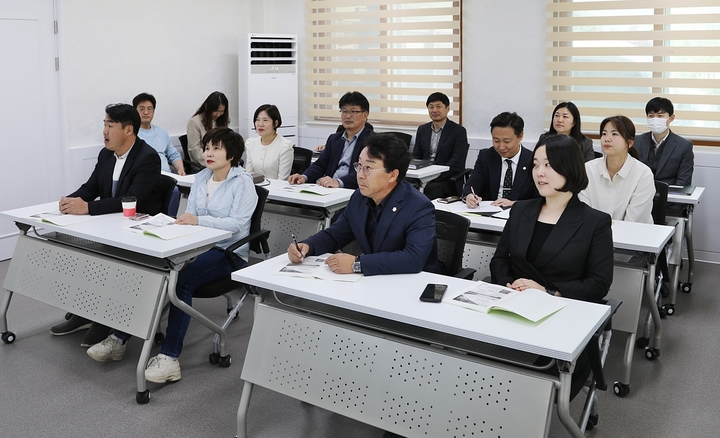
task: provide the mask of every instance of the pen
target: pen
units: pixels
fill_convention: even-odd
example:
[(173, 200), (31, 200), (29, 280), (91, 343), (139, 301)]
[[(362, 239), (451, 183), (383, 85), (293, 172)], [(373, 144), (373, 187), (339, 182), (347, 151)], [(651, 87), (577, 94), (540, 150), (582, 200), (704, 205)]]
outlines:
[(298, 243), (295, 235), (293, 234), (295, 233), (291, 233), (291, 236), (296, 248), (300, 254), (302, 259), (304, 259), (304, 257)]
[(471, 185), (471, 191), (473, 195), (476, 199), (477, 200), (478, 198), (474, 191), (474, 189)]

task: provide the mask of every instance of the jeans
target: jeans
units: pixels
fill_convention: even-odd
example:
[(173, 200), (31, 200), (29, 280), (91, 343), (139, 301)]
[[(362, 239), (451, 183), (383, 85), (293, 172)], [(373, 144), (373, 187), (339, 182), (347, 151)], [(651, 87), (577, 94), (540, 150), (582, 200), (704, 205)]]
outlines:
[[(221, 278), (230, 276), (234, 269), (223, 253), (216, 250), (211, 250), (198, 256), (195, 261), (186, 265), (179, 273), (176, 288), (177, 297), (183, 302), (191, 306), (193, 292), (201, 286)], [(161, 349), (161, 353), (171, 357), (178, 358), (182, 351), (183, 341), (189, 325), (191, 317), (172, 304), (169, 310), (167, 331)], [(115, 330), (114, 335), (125, 342), (130, 338), (129, 334)], [(247, 263), (237, 255), (234, 261), (240, 269)]]

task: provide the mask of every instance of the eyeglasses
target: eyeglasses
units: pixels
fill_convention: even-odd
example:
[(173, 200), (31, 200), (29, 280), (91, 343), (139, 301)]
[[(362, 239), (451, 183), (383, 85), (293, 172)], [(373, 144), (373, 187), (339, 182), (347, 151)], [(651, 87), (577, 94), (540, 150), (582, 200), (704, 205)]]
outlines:
[(140, 112), (148, 111), (149, 112), (154, 112), (154, 108), (151, 106), (147, 107), (141, 106), (136, 109)]
[(369, 165), (363, 166), (358, 162), (357, 162), (353, 164), (353, 167), (357, 173), (363, 172), (362, 173), (363, 175), (367, 177), (371, 172), (375, 171), (386, 170), (383, 168), (372, 169)]
[(344, 118), (346, 116), (349, 115), (353, 117), (354, 117), (361, 113), (365, 112), (366, 111), (358, 110), (349, 110), (341, 109), (343, 110), (339, 110), (339, 111)]

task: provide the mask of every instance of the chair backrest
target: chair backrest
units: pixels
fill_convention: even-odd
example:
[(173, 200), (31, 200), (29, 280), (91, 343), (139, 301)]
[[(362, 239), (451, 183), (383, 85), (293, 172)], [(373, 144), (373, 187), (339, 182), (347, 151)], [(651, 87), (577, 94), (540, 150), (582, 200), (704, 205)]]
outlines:
[(593, 154), (594, 152), (594, 156), (597, 160), (597, 158), (600, 158), (604, 155), (600, 152), (594, 151)]
[(435, 210), (438, 255), (443, 275), (453, 276), (462, 270), (462, 264), (464, 248), (470, 226), (470, 221), (465, 217), (458, 214), (441, 210)]
[(653, 200), (652, 216), (655, 224), (662, 225), (666, 225), (666, 210), (669, 186), (669, 184), (665, 182), (655, 180), (655, 194)]
[[(252, 234), (261, 230), (261, 219), (269, 192), (267, 189), (256, 185), (255, 187), (258, 198), (256, 207), (251, 217), (251, 222), (249, 234)], [(261, 242), (257, 239), (250, 242), (250, 249), (254, 252), (258, 254), (262, 253)]]
[(312, 160), (313, 152), (312, 150), (300, 147), (293, 146), (293, 150), (294, 156), (292, 166), (292, 173), (296, 173), (301, 174), (310, 166)]
[(396, 138), (404, 143), (407, 147), (409, 150), (412, 139), (412, 135), (402, 132), (397, 132), (387, 131), (382, 133), (387, 134), (393, 134)]
[(186, 134), (184, 134), (180, 136), (179, 135), (178, 139), (180, 142), (183, 152), (183, 158), (186, 160), (190, 160), (188, 149), (188, 139)]
[(175, 186), (176, 188), (177, 181), (173, 178), (169, 176), (160, 174), (160, 179), (161, 207), (161, 213), (168, 215), (169, 206), (172, 196)]

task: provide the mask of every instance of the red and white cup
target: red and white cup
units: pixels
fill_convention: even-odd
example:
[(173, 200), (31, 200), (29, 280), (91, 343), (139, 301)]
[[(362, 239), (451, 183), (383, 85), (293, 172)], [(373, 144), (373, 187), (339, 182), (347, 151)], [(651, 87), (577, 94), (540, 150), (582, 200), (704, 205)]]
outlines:
[(122, 202), (123, 215), (126, 217), (131, 217), (136, 215), (136, 206), (137, 202), (135, 196), (127, 196), (122, 198), (121, 202)]

